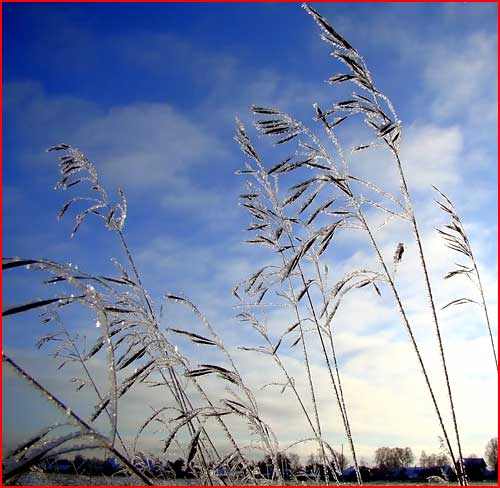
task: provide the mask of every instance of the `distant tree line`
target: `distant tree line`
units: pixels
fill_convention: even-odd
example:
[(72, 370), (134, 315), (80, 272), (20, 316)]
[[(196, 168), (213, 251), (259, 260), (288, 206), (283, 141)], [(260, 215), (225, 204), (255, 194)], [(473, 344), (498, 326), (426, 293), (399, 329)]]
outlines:
[[(456, 479), (450, 460), (445, 454), (428, 454), (422, 450), (417, 467), (412, 468), (415, 463), (415, 456), (410, 447), (380, 447), (375, 452), (373, 465), (369, 467), (366, 462), (361, 462), (361, 473), (364, 480), (385, 480), (392, 481), (408, 479), (412, 476), (443, 476), (451, 481)], [(325, 465), (320, 454), (311, 453), (302, 464), (297, 453), (278, 453), (277, 463), (285, 480), (325, 480), (327, 476), (331, 480), (336, 476), (342, 481), (355, 481), (355, 473), (353, 468), (349, 466), (349, 460), (342, 452), (332, 451), (332, 463)], [(79, 455), (72, 460), (51, 458), (46, 460), (40, 467), (45, 471), (84, 475), (126, 475), (122, 467), (112, 458), (101, 460), (96, 458), (86, 459)], [(159, 478), (195, 478), (198, 474), (195, 468), (186, 466), (184, 459), (180, 458), (173, 461), (145, 453), (137, 453), (134, 459), (134, 465), (150, 477)], [(469, 469), (472, 479), (483, 479), (487, 474), (485, 468), (487, 463), (496, 479), (498, 467), (498, 440), (495, 436), (488, 442), (485, 449), (485, 460), (484, 467), (477, 471), (481, 459), (474, 455), (468, 456), (471, 461)], [(268, 454), (260, 460), (252, 463), (251, 468), (255, 476), (269, 479), (273, 478), (273, 462)], [(245, 467), (237, 462), (229, 466), (211, 466), (215, 475), (226, 478), (231, 472), (243, 471)]]
[(384, 470), (402, 468), (407, 467), (413, 464), (415, 457), (410, 447), (401, 448), (399, 447), (392, 448), (386, 447), (380, 447), (375, 452), (375, 465), (379, 468)]

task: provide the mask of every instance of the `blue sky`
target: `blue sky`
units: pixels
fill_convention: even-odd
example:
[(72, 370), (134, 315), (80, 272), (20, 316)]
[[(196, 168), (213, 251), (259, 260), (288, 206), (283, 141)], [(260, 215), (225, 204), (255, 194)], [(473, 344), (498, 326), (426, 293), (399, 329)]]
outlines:
[[(145, 281), (159, 307), (162, 291), (184, 292), (206, 313), (232, 347), (256, 340), (233, 321), (231, 287), (252, 272), (265, 254), (241, 244), (248, 218), (236, 202), (245, 182), (233, 174), (245, 161), (233, 140), (235, 115), (249, 123), (247, 109), (252, 103), (279, 107), (312, 124), (312, 102), (328, 107), (341, 91), (323, 82), (339, 70), (313, 23), (298, 4), (3, 4), (4, 82), (3, 186), (4, 256), (34, 256), (75, 263), (89, 271), (111, 270), (110, 256), (122, 257), (113, 236), (96, 222), (85, 221), (75, 239), (68, 239), (73, 223), (70, 215), (58, 223), (55, 217), (67, 196), (51, 190), (58, 176), (55, 157), (43, 149), (61, 141), (78, 146), (94, 161), (112, 195), (118, 186), (125, 189), (129, 204), (126, 234)], [(464, 291), (439, 281), (452, 260), (432, 230), (443, 220), (432, 204), (431, 182), (454, 198), (468, 228), (481, 264), (496, 332), (497, 241), (497, 5), (489, 3), (409, 4), (319, 4), (318, 9), (365, 57), (378, 87), (390, 96), (403, 123), (403, 154), (440, 300)], [(379, 445), (410, 445), (417, 452), (438, 450), (428, 399), (412, 364), (395, 373), (388, 358), (410, 358), (411, 351), (389, 299), (380, 306), (366, 298), (366, 312), (348, 303), (344, 320), (350, 328), (340, 329), (341, 362), (345, 370), (361, 454), (368, 459)], [(474, 310), (459, 309), (442, 318), (455, 378), (466, 446), (479, 454), (497, 430), (496, 375), (492, 375), (486, 333), (480, 317)], [(34, 352), (33, 344), (43, 332), (35, 314), (3, 321), (4, 349), (33, 369), (43, 365), (42, 379), (64, 396), (71, 393), (62, 379), (55, 378), (46, 355)], [(36, 285), (37, 279), (25, 272), (5, 274), (3, 294), (6, 305), (48, 293)], [(346, 239), (341, 242), (333, 264), (339, 271), (364, 262), (370, 252), (359, 238)], [(262, 404), (285, 444), (304, 435), (305, 430), (289, 431), (277, 411), (280, 400), (263, 393)], [(394, 183), (382, 163), (361, 158), (357, 162), (369, 176)], [(417, 323), (422, 305), (411, 279), (402, 284)], [(440, 363), (432, 348), (432, 333), (422, 327), (419, 334), (430, 363)], [(252, 361), (235, 351), (253, 383), (264, 382), (251, 368)], [(92, 337), (96, 332), (79, 316), (73, 327)], [(382, 241), (392, 253), (398, 238), (383, 234)], [(290, 367), (303, 376), (297, 357), (290, 353)], [(328, 428), (334, 438), (342, 433), (334, 418)], [(470, 386), (480, 382), (481, 388), (474, 400), (470, 399)], [(258, 140), (266, 156), (272, 154), (268, 143)], [(345, 131), (346, 145), (356, 138), (352, 132)], [(472, 351), (469, 364), (461, 360), (465, 351)], [(285, 413), (289, 419), (298, 414), (291, 406)], [(407, 272), (413, 272), (410, 248)], [(381, 420), (376, 427), (370, 421), (375, 415)], [(370, 383), (377, 385), (377, 393), (369, 390)], [(413, 417), (422, 422), (415, 428)]]

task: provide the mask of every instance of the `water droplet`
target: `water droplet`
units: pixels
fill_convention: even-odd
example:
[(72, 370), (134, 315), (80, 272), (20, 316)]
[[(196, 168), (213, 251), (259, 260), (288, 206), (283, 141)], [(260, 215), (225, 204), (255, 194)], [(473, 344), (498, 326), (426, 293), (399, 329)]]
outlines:
[(70, 407), (69, 406), (66, 410), (66, 414), (69, 416), (71, 415), (72, 411)]
[(98, 329), (101, 325), (100, 321), (98, 320), (96, 320), (96, 326)]
[(178, 353), (178, 347), (176, 344), (174, 348), (175, 353)]
[(29, 264), (24, 267), (28, 270), (32, 269), (31, 268), (31, 265)]

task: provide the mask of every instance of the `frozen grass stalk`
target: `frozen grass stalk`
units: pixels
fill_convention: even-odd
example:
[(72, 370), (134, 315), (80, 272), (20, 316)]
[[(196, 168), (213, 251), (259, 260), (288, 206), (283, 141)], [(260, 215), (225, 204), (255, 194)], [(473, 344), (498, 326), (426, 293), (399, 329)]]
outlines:
[[(167, 387), (178, 413), (176, 417), (165, 423), (167, 439), (164, 450), (172, 443), (181, 428), (187, 428), (191, 436), (186, 463), (188, 467), (197, 460), (201, 470), (199, 475), (203, 483), (212, 485), (216, 481), (210, 467), (221, 463), (223, 458), (204, 426), (207, 419), (214, 416), (235, 451), (234, 464), (241, 461), (244, 473), (228, 472), (228, 481), (256, 480), (235, 437), (223, 419), (224, 415), (251, 415), (251, 421), (260, 434), (265, 451), (269, 452), (275, 466), (274, 475), (279, 482), (282, 478), (277, 462), (277, 448), (271, 429), (259, 418), (256, 402), (251, 402), (247, 412), (228, 409), (228, 405), (218, 406), (208, 395), (187, 359), (178, 352), (178, 348), (170, 343), (161, 330), (150, 296), (144, 287), (123, 232), (127, 208), (124, 191), (119, 190), (120, 203), (112, 204), (106, 191), (100, 184), (96, 168), (79, 150), (64, 143), (49, 149), (63, 153), (60, 159), (61, 178), (55, 189), (69, 189), (82, 182), (88, 182), (91, 193), (71, 198), (62, 208), (59, 218), (65, 215), (69, 208), (78, 204), (87, 205), (86, 209), (77, 214), (72, 237), (88, 215), (95, 215), (104, 220), (106, 227), (117, 235), (132, 272), (132, 278), (125, 267), (115, 260), (119, 273), (118, 277), (87, 274), (71, 264), (65, 265), (41, 259), (4, 258), (3, 270), (25, 267), (31, 270), (42, 270), (52, 275), (45, 284), (56, 284), (76, 289), (78, 293), (28, 303), (3, 310), (4, 317), (44, 307), (44, 323), (56, 322), (61, 326), (58, 310), (75, 303), (83, 304), (96, 316), (96, 325), (103, 333), (90, 350), (82, 352), (74, 338), (63, 328), (64, 334), (49, 334), (39, 341), (40, 346), (53, 342), (58, 346), (54, 355), (61, 360), (61, 368), (68, 362), (79, 362), (87, 379), (75, 378), (79, 390), (87, 384), (92, 386), (98, 400), (91, 418), (92, 423), (105, 411), (110, 422), (110, 434), (106, 441), (113, 447), (116, 438), (121, 440), (125, 454), (128, 449), (118, 431), (118, 401), (137, 384), (151, 382), (148, 378), (156, 373), (163, 380), (159, 385)], [(106, 351), (109, 389), (106, 395), (101, 394), (85, 363), (102, 351)], [(210, 365), (210, 373), (241, 388), (252, 399), (239, 374), (231, 373), (220, 366)], [(186, 389), (186, 383), (180, 380), (179, 373), (186, 377), (200, 395), (204, 403), (201, 408), (194, 408)], [(116, 372), (134, 371), (119, 382)], [(229, 360), (230, 355), (219, 340), (218, 344)], [(141, 431), (151, 422), (147, 420)], [(200, 343), (209, 344), (205, 339)], [(159, 417), (155, 415), (151, 421)]]
[[(253, 328), (264, 345), (239, 349), (266, 356), (277, 365), (285, 383), (271, 381), (267, 386), (282, 386), (282, 394), (289, 387), (313, 436), (294, 442), (282, 451), (271, 427), (262, 417), (254, 394), (245, 382), (235, 360), (212, 324), (193, 302), (179, 294), (165, 293), (165, 299), (188, 307), (206, 332), (199, 333), (181, 326), (169, 327), (167, 335), (160, 326), (161, 318), (142, 280), (124, 233), (127, 208), (125, 193), (120, 189), (115, 203), (101, 184), (94, 164), (78, 149), (63, 143), (48, 149), (59, 153), (60, 178), (55, 189), (86, 188), (66, 202), (59, 213), (59, 219), (78, 206), (72, 238), (89, 215), (98, 217), (118, 239), (125, 258), (125, 265), (116, 260), (117, 276), (88, 274), (74, 266), (41, 259), (3, 258), (3, 270), (25, 267), (50, 275), (46, 283), (59, 285), (57, 296), (3, 309), (3, 317), (42, 308), (44, 323), (56, 323), (59, 329), (41, 338), (38, 345), (57, 344), (54, 356), (62, 362), (79, 364), (84, 375), (72, 379), (79, 390), (89, 385), (97, 400), (88, 423), (52, 395), (5, 354), (3, 360), (77, 422), (82, 431), (57, 436), (61, 425), (51, 426), (16, 448), (2, 475), (7, 482), (49, 455), (105, 446), (147, 485), (153, 482), (130, 460), (142, 458), (136, 447), (148, 426), (161, 424), (163, 454), (180, 442), (180, 431), (189, 434), (185, 458), (187, 467), (197, 474), (202, 484), (221, 484), (216, 468), (227, 467), (229, 484), (260, 483), (244, 453), (246, 449), (223, 417), (232, 416), (244, 420), (259, 449), (268, 455), (273, 468), (273, 482), (284, 483), (279, 453), (308, 440), (318, 443), (325, 480), (340, 484), (338, 460), (325, 432), (325, 419), (331, 412), (321, 412), (318, 400), (318, 384), (311, 367), (317, 361), (325, 369), (350, 449), (358, 484), (363, 484), (345, 396), (334, 327), (345, 297), (354, 293), (381, 293), (381, 287), (389, 290), (407, 332), (435, 411), (444, 444), (454, 465), (460, 485), (467, 485), (457, 418), (443, 340), (421, 235), (400, 156), (402, 128), (391, 100), (376, 88), (362, 55), (311, 6), (302, 5), (320, 27), (322, 39), (334, 48), (333, 57), (347, 69), (327, 80), (331, 85), (354, 84), (352, 98), (337, 102), (328, 111), (313, 103), (315, 121), (321, 129), (322, 137), (300, 121), (276, 108), (252, 106), (257, 133), (274, 138), (276, 145), (293, 148), (288, 157), (266, 164), (253, 144), (243, 124), (237, 120), (237, 141), (248, 160), (240, 173), (250, 178), (239, 203), (251, 216), (249, 243), (270, 249), (273, 263), (260, 268), (233, 289), (242, 311), (236, 316)], [(411, 228), (418, 256), (432, 327), (435, 332), (456, 443), (452, 444), (401, 293), (396, 273), (406, 250), (405, 243), (396, 241), (392, 262), (383, 256), (376, 230), (370, 223), (371, 212), (384, 216), (384, 224), (395, 218)], [(360, 115), (374, 134), (374, 139), (351, 149), (356, 152), (383, 146), (389, 153), (401, 183), (396, 195), (355, 174), (337, 134), (337, 126)], [(460, 217), (448, 197), (436, 189), (442, 200), (436, 203), (452, 220), (440, 233), (449, 248), (467, 258), (467, 264), (459, 264), (444, 277), (465, 276), (475, 284), (480, 299), (457, 298), (442, 308), (474, 302), (482, 306), (497, 373), (498, 365), (493, 332), (477, 263)], [(331, 285), (326, 260), (340, 232), (363, 231), (377, 262), (377, 269), (353, 269)], [(165, 388), (166, 404), (145, 416), (131, 446), (127, 445), (119, 431), (119, 405), (125, 395), (140, 384)], [(92, 315), (101, 334), (89, 349), (65, 327), (60, 312), (76, 303), (86, 308)], [(221, 363), (193, 365), (168, 334), (211, 349), (221, 357)], [(285, 349), (300, 346), (308, 399), (304, 398), (286, 364)], [(285, 331), (271, 332), (259, 313), (280, 306), (289, 311), (293, 321)], [(104, 353), (108, 375), (107, 391), (97, 386), (87, 362)], [(211, 418), (230, 445), (231, 453), (221, 453), (206, 425)], [(109, 436), (96, 432), (92, 424), (105, 413), (109, 422)], [(224, 398), (213, 398), (205, 382), (209, 378), (221, 383)], [(77, 439), (89, 443), (76, 446), (69, 444)]]
[[(454, 205), (448, 197), (437, 188), (433, 187), (443, 200), (441, 201), (436, 200), (437, 206), (450, 217), (451, 221), (445, 226), (445, 230), (439, 228), (438, 230), (448, 248), (468, 259), (469, 263), (467, 265), (457, 264), (455, 269), (446, 274), (445, 279), (461, 276), (468, 278), (475, 286), (480, 296), (480, 306), (482, 307), (490, 340), (492, 352), (496, 370), (498, 375), (498, 364), (497, 357), (491, 324), (486, 303), (485, 295), (476, 259), (475, 259), (471, 244), (459, 215)], [(443, 309), (453, 306), (460, 305), (467, 303), (478, 303), (473, 299), (463, 297), (452, 301), (445, 305)]]

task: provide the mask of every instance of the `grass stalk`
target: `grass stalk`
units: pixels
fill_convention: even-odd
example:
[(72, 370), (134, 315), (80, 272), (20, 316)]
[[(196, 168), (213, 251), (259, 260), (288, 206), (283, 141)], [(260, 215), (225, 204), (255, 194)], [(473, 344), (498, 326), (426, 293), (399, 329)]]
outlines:
[[(498, 363), (494, 340), (483, 287), (479, 270), (471, 244), (456, 208), (449, 198), (437, 188), (434, 188), (444, 200), (444, 203), (437, 201), (436, 202), (441, 209), (451, 217), (451, 222), (445, 226), (445, 230), (438, 229), (448, 248), (464, 256), (469, 259), (472, 268), (463, 265), (457, 264), (457, 268), (446, 275), (445, 279), (454, 277), (464, 275), (472, 281), (477, 288), (480, 296), (481, 302), (480, 306), (482, 307), (489, 336), (495, 367), (498, 375)], [(453, 301), (442, 308), (452, 305), (475, 301), (467, 298)]]
[[(74, 352), (77, 357), (78, 361), (82, 368), (96, 395), (99, 401), (99, 402), (103, 402), (104, 399), (95, 381), (88, 368), (84, 359), (81, 354), (80, 350), (75, 342), (73, 338), (58, 316), (57, 315), (56, 319), (68, 342), (72, 347)], [(117, 430), (116, 435), (126, 455), (130, 457), (127, 447), (121, 436)], [(110, 413), (107, 406), (105, 409), (105, 411), (108, 418), (112, 423), (112, 416), (111, 411)]]
[[(251, 147), (250, 152), (257, 165), (258, 170), (255, 176), (260, 184), (273, 208), (270, 212), (280, 221), (283, 232), (288, 241), (288, 247), (294, 252), (296, 252), (292, 234), (286, 222), (286, 218), (283, 212), (283, 206), (280, 201), (275, 189), (269, 180), (268, 173), (264, 167), (261, 160), (256, 151), (250, 144), (248, 137), (241, 123), (237, 122), (239, 135), (236, 139), (245, 153), (245, 148)], [(345, 406), (341, 401), (333, 373), (330, 361), (317, 315), (308, 288), (306, 279), (299, 262), (297, 268), (308, 299), (309, 305), (321, 344), (323, 357), (329, 373), (330, 381), (332, 385), (342, 418), (352, 455), (358, 484), (362, 484), (361, 476), (358, 464), (351, 432), (347, 417)], [(298, 302), (289, 275), (287, 278), (292, 295), (292, 304), (294, 308), (300, 329), (306, 369), (308, 377), (318, 431), (321, 437), (321, 429), (316, 399), (310, 370), (306, 344), (303, 338), (302, 322), (298, 309)], [(282, 251), (279, 251), (285, 266), (286, 262)]]
[[(2, 353), (2, 361), (7, 363), (14, 368), (19, 375), (24, 378), (48, 399), (56, 405), (64, 414), (69, 416), (73, 419), (91, 435), (102, 442), (102, 446), (111, 452), (135, 475), (143, 482), (147, 485), (153, 485), (152, 481), (139, 470), (121, 453), (116, 449), (111, 441), (94, 430), (91, 426), (64, 403), (51, 393), (44, 387), (31, 375), (27, 372), (4, 353)], [(26, 465), (18, 465), (12, 470), (6, 473), (2, 473), (3, 480), (6, 481), (20, 474), (26, 470)]]
[[(351, 195), (350, 199), (352, 204), (356, 210), (358, 218), (366, 231), (370, 242), (376, 254), (394, 297), (404, 325), (407, 330), (412, 345), (415, 352), (431, 398), (443, 435), (446, 444), (449, 452), (457, 471), (457, 474), (460, 485), (464, 485), (467, 483), (463, 476), (465, 472), (462, 465), (462, 455), (459, 460), (454, 456), (453, 451), (433, 389), (410, 323), (400, 297), (398, 289), (381, 253), (379, 246), (363, 212), (360, 204), (347, 184)], [(336, 136), (324, 119), (323, 123), (330, 139), (334, 144), (346, 170), (348, 166), (342, 147)], [(410, 220), (415, 223), (413, 230), (417, 229), (416, 238), (419, 249), (420, 259), (423, 260), (423, 251), (421, 248), (421, 242), (413, 211), (410, 212)], [(404, 192), (404, 197), (411, 210), (412, 206), (404, 177), (402, 174), (402, 186), (406, 188)], [(444, 353), (438, 324), (436, 330), (438, 334), (440, 349), (443, 352), (442, 359), (444, 358)], [(430, 284), (424, 258), (423, 265), (424, 275), (426, 279), (426, 283)], [(448, 392), (451, 405), (453, 406), (453, 402), (448, 378), (446, 375)], [(453, 407), (452, 412), (454, 420), (455, 432), (457, 436), (458, 445), (460, 446), (457, 427)], [(435, 308), (432, 294), (430, 294), (430, 301), (433, 312), (435, 315)]]

